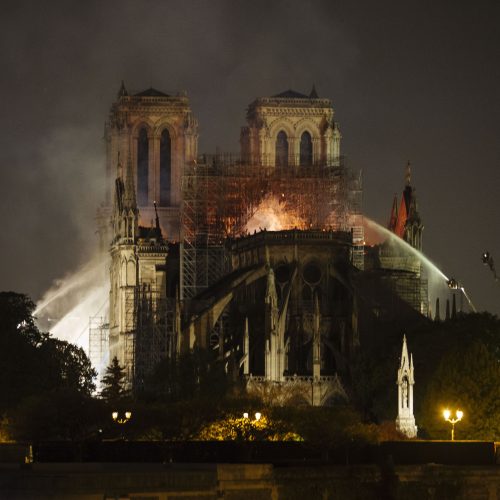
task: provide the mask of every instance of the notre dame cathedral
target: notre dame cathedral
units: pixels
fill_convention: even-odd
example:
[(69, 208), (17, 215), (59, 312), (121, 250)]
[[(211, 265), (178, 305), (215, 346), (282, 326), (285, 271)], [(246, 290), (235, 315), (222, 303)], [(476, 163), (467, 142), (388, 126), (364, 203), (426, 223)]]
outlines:
[[(209, 349), (231, 374), (245, 378), (248, 390), (263, 394), (272, 385), (283, 389), (280, 397), (311, 405), (328, 405), (337, 398), (347, 398), (343, 380), (351, 359), (374, 319), (427, 314), (427, 284), (415, 259), (402, 258), (391, 245), (369, 245), (365, 240), (361, 201), (362, 175), (350, 166), (340, 150), (341, 135), (331, 100), (319, 97), (314, 87), (308, 95), (289, 90), (270, 97), (257, 98), (247, 107), (246, 124), (241, 130), (239, 153), (200, 154), (197, 147), (198, 124), (185, 93), (169, 95), (154, 89), (129, 94), (123, 82), (105, 125), (107, 199), (97, 214), (101, 241), (111, 255), (110, 274), (109, 353), (126, 367), (129, 386), (140, 387), (156, 362), (195, 349)], [(409, 175), (399, 209), (394, 205), (389, 229), (420, 249), (422, 225)]]

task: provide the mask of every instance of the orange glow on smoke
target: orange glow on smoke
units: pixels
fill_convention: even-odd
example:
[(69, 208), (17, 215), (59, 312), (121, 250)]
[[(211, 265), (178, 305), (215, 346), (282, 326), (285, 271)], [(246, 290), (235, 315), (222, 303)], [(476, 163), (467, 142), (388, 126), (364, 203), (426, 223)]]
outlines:
[(280, 198), (270, 195), (265, 197), (261, 202), (246, 225), (246, 231), (249, 233), (257, 232), (265, 229), (271, 231), (275, 231), (295, 229), (308, 229), (310, 224), (307, 224), (305, 220), (299, 216), (298, 212), (288, 205), (283, 193)]

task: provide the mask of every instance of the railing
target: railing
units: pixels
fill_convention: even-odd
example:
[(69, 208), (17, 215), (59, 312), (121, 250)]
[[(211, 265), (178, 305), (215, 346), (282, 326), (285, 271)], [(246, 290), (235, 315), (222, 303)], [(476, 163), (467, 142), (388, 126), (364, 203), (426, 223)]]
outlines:
[[(283, 379), (284, 382), (303, 382), (310, 383), (317, 382), (324, 383), (337, 382), (341, 382), (337, 374), (329, 376), (327, 375), (323, 375), (317, 378), (310, 375), (300, 375), (284, 376)], [(258, 382), (256, 383), (271, 382), (275, 382), (277, 381), (267, 379), (265, 376), (257, 375), (253, 375), (251, 374), (246, 376), (247, 381)]]
[(319, 160), (307, 161), (299, 154), (289, 154), (285, 165), (276, 164), (277, 160), (275, 154), (251, 155), (242, 155), (223, 152), (224, 153), (206, 154), (200, 154), (197, 159), (197, 164), (215, 167), (248, 166), (251, 167), (269, 167), (273, 169), (285, 169), (289, 170), (295, 168), (306, 169), (316, 167), (343, 167), (345, 163), (345, 156), (332, 156), (328, 158)]
[(251, 238), (252, 243), (258, 242), (275, 241), (281, 242), (300, 241), (327, 241), (338, 240), (339, 242), (351, 244), (351, 240), (350, 233), (336, 231), (304, 230), (299, 230), (291, 229), (293, 230), (271, 231), (264, 230), (258, 233), (251, 235), (242, 236), (235, 241), (237, 246), (245, 246), (245, 243)]

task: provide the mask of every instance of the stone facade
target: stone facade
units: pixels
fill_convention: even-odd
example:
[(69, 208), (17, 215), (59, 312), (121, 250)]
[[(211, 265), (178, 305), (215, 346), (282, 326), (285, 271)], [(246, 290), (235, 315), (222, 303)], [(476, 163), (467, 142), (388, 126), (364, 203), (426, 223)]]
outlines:
[(401, 500), (434, 500), (438, 499), (497, 500), (500, 496), (500, 466), (463, 466), (435, 464), (382, 467), (375, 465), (314, 465), (289, 464), (285, 467), (268, 464), (169, 464), (65, 463), (35, 464), (28, 468), (7, 463), (0, 471), (0, 497), (9, 499), (96, 500), (105, 498), (139, 500), (223, 499), (240, 500), (301, 500), (305, 498), (316, 499), (353, 500), (357, 499), (372, 500), (388, 499)]
[(330, 99), (319, 99), (314, 88), (309, 96), (298, 93), (290, 90), (272, 97), (260, 98), (254, 101), (248, 108), (247, 117), (248, 125), (242, 128), (240, 139), (242, 156), (249, 163), (267, 166), (291, 166), (327, 164), (332, 165), (338, 164), (340, 155), (340, 145), (341, 135), (337, 124), (334, 120), (334, 113)]
[[(158, 216), (156, 216), (156, 225), (149, 228), (139, 226), (139, 211), (137, 206), (132, 163), (129, 157), (125, 177), (120, 163), (118, 167), (118, 176), (115, 182), (115, 193), (112, 229), (110, 281), (109, 346), (110, 359), (116, 356), (121, 366), (125, 366), (129, 385), (142, 376), (141, 369), (146, 360), (141, 358), (139, 344), (143, 339), (138, 338), (138, 320), (149, 311), (154, 315), (157, 304), (161, 304), (166, 292), (166, 270), (165, 266), (168, 250), (162, 235)], [(146, 311), (140, 309), (143, 303), (147, 304)], [(158, 357), (165, 353), (158, 352)]]
[[(197, 154), (198, 124), (191, 111), (189, 100), (185, 93), (169, 95), (151, 88), (145, 91), (130, 95), (123, 83), (113, 104), (105, 128), (106, 154), (106, 171), (107, 185), (105, 206), (110, 207), (113, 195), (118, 161), (126, 162), (130, 157), (137, 194), (137, 198), (141, 224), (148, 225), (155, 215), (153, 205), (156, 200), (161, 227), (171, 240), (179, 240), (179, 209), (181, 202), (181, 179), (185, 163), (195, 161)], [(110, 215), (109, 211), (103, 210), (104, 218)]]
[(417, 428), (413, 411), (413, 389), (415, 381), (414, 378), (414, 370), (413, 357), (408, 355), (406, 336), (404, 336), (403, 341), (402, 353), (397, 377), (398, 395), (398, 415), (396, 419), (396, 428), (408, 437), (414, 439), (417, 435)]

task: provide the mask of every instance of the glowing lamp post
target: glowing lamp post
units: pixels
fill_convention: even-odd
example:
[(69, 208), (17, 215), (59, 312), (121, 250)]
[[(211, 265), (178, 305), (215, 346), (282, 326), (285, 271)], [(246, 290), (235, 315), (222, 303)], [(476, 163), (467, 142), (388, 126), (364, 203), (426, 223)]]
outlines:
[[(258, 421), (261, 419), (262, 415), (260, 412), (257, 412), (253, 415), (255, 416), (255, 420)], [(247, 419), (249, 418), (249, 414), (248, 412), (244, 412), (243, 414), (243, 418)]]
[(446, 408), (443, 412), (444, 419), (452, 425), (451, 436), (451, 440), (454, 441), (454, 428), (455, 424), (462, 420), (463, 416), (463, 412), (460, 410), (456, 410), (456, 418), (450, 418), (451, 416), (451, 412), (447, 409)]
[[(130, 421), (132, 414), (130, 411), (125, 411), (122, 417), (118, 411), (113, 411), (112, 414), (113, 421), (118, 424), (123, 430), (123, 427), (126, 423)], [(124, 440), (125, 438), (122, 430), (121, 435), (121, 439)]]
[(120, 417), (119, 412), (116, 411), (112, 413), (112, 417), (115, 422), (119, 424), (126, 424), (131, 418), (132, 414), (129, 410), (125, 412), (123, 417)]

